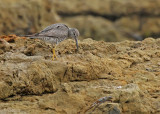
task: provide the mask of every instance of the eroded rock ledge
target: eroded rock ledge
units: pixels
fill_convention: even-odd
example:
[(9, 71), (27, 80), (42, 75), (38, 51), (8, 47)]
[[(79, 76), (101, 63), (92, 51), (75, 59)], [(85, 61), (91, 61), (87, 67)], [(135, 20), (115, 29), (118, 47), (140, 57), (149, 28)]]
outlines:
[[(115, 112), (130, 113), (159, 113), (160, 99), (160, 59), (160, 39), (148, 38), (142, 41), (126, 41), (114, 43), (110, 43), (102, 41), (95, 41), (91, 39), (86, 39), (79, 42), (80, 49), (78, 53), (76, 50), (75, 42), (69, 39), (59, 44), (56, 49), (58, 57), (58, 59), (54, 61), (51, 60), (52, 54), (50, 45), (40, 40), (28, 39), (11, 35), (9, 36), (1, 36), (0, 45), (0, 97), (1, 101), (0, 106), (0, 112), (9, 113), (9, 112), (22, 113), (75, 113), (111, 113)], [(104, 96), (113, 96), (113, 102), (111, 103), (106, 102), (96, 107), (85, 112), (93, 102)]]

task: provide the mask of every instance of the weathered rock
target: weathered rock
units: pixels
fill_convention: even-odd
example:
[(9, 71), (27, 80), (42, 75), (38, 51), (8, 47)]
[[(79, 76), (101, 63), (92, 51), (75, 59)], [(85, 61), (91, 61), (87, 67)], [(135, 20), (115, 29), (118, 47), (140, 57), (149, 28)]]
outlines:
[(11, 87), (7, 84), (5, 82), (1, 81), (0, 84), (0, 91), (1, 95), (0, 93), (0, 99), (6, 98), (10, 96), (10, 94), (11, 96), (13, 92), (11, 91), (13, 91), (12, 87)]
[[(160, 97), (159, 93), (160, 89), (160, 58), (160, 39), (148, 38), (142, 41), (126, 41), (114, 43), (110, 43), (102, 41), (95, 41), (90, 38), (79, 42), (79, 52), (76, 52), (75, 40), (66, 40), (60, 43), (56, 48), (58, 59), (52, 62), (52, 57), (51, 46), (43, 41), (35, 39), (21, 39), (15, 36), (14, 42), (7, 42), (3, 39), (0, 45), (5, 48), (0, 48), (3, 52), (0, 56), (0, 113), (58, 113), (64, 114), (67, 113), (81, 113), (79, 114), (88, 113), (99, 113), (101, 114), (106, 113), (110, 114), (121, 113), (159, 113)], [(113, 98), (112, 102), (107, 101), (98, 105), (92, 106), (93, 103), (104, 96), (112, 96)], [(7, 44), (11, 48), (7, 48)], [(4, 37), (9, 38), (9, 35)]]
[(30, 1), (23, 0), (21, 1), (17, 0), (9, 1), (11, 0), (8, 0), (4, 1), (0, 1), (0, 9), (1, 13), (0, 18), (1, 27), (0, 25), (1, 34), (5, 34), (12, 33), (21, 34), (23, 33), (28, 34), (33, 33), (39, 31), (47, 25), (48, 25), (51, 23), (55, 23), (60, 20), (59, 19), (59, 18), (55, 12), (55, 10), (50, 8), (51, 6), (50, 2), (48, 0), (46, 1), (41, 0), (37, 1), (32, 0)]
[(128, 37), (124, 37), (122, 33), (121, 35), (121, 31), (117, 30), (113, 25), (113, 22), (102, 17), (88, 16), (77, 16), (73, 17), (68, 17), (64, 18), (64, 22), (69, 23), (71, 27), (72, 26), (78, 28), (79, 31), (82, 36), (95, 38), (95, 40), (99, 40), (112, 41), (122, 41), (128, 39), (129, 41), (129, 38)]

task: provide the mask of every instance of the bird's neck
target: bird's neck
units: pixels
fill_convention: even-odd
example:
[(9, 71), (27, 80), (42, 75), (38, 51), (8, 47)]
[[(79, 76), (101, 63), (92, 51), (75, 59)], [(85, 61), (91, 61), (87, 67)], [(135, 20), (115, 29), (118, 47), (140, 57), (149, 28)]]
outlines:
[(68, 36), (69, 37), (73, 36), (71, 35), (72, 29), (70, 28), (69, 27)]

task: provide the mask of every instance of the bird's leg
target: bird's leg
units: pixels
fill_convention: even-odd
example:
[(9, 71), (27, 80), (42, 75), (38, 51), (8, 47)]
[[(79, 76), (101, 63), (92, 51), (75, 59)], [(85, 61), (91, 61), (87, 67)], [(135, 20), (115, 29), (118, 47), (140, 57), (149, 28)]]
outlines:
[(57, 46), (53, 46), (52, 53), (53, 51), (53, 55), (52, 59), (53, 61), (56, 57), (57, 60), (56, 52), (55, 51), (55, 47)]

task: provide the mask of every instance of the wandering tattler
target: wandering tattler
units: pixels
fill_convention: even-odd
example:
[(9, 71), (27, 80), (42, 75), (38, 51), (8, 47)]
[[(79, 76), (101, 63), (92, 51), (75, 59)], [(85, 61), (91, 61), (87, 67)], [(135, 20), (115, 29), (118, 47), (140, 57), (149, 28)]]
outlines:
[(75, 39), (76, 43), (77, 50), (78, 52), (78, 41), (79, 31), (75, 28), (70, 28), (64, 24), (58, 23), (57, 24), (53, 24), (47, 27), (43, 30), (38, 33), (36, 33), (32, 35), (25, 35), (25, 37), (34, 38), (40, 39), (45, 41), (51, 43), (53, 47), (53, 61), (55, 57), (56, 58), (57, 58), (55, 52), (55, 47), (54, 45), (59, 43), (69, 37), (71, 37)]

